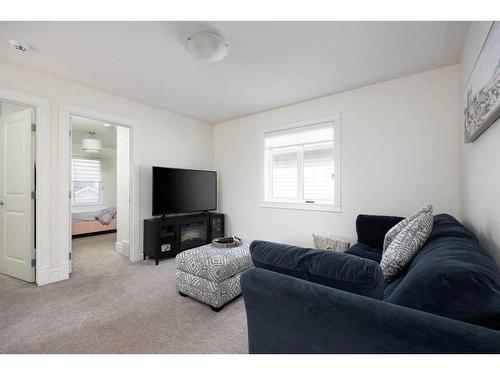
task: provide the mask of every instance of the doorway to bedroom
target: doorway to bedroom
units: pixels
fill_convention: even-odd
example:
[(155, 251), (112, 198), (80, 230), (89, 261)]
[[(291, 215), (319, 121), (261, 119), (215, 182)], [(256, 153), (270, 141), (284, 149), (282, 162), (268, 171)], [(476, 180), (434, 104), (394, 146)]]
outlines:
[(129, 230), (130, 216), (129, 202), (130, 170), (130, 131), (128, 127), (74, 115), (70, 115), (71, 158), (70, 169), (71, 245), (69, 270), (72, 276), (87, 275), (108, 269), (118, 262), (128, 261), (130, 256)]

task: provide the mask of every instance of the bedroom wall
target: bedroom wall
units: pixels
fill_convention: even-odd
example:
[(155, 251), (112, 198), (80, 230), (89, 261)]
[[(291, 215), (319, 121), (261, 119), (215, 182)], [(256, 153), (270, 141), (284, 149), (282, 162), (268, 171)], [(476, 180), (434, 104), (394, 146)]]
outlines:
[[(227, 214), (227, 234), (235, 234), (251, 239), (263, 239), (307, 246), (312, 246), (311, 233), (334, 234), (354, 242), (356, 238), (355, 227), (356, 216), (361, 213), (397, 215), (407, 216), (426, 202), (432, 202), (436, 213), (446, 212), (458, 217), (460, 202), (459, 146), (462, 132), (457, 126), (459, 111), (458, 85), (459, 67), (455, 65), (373, 85), (217, 124), (214, 128), (214, 165), (219, 174), (219, 210)], [(260, 207), (262, 185), (261, 176), (263, 167), (262, 136), (263, 129), (297, 121), (317, 119), (341, 113), (341, 213), (268, 208)]]
[(463, 93), (475, 62), (485, 40), (492, 23), (488, 22), (473, 22), (470, 27), (462, 53), (460, 79), (460, 96), (461, 100), (460, 113), (460, 118), (457, 124), (462, 136), (460, 140), (462, 168), (462, 214), (464, 223), (478, 236), (482, 246), (494, 256), (500, 265), (500, 198), (499, 194), (500, 188), (500, 119), (492, 125), (472, 143), (465, 144), (463, 136)]
[[(96, 211), (108, 207), (116, 207), (117, 201), (117, 150), (113, 148), (103, 147), (101, 151), (96, 157), (102, 160), (103, 188), (103, 204), (94, 206), (72, 206), (72, 212), (87, 212)], [(89, 154), (83, 151), (80, 144), (73, 143), (72, 146), (73, 156), (82, 156), (89, 157)]]
[(187, 168), (212, 169), (212, 126), (205, 122), (186, 116), (143, 104), (80, 84), (74, 81), (53, 76), (0, 59), (0, 88), (29, 94), (50, 100), (50, 122), (51, 160), (50, 171), (40, 171), (40, 176), (50, 179), (51, 189), (50, 203), (51, 211), (51, 230), (49, 234), (51, 246), (50, 261), (50, 282), (60, 280), (59, 271), (63, 261), (59, 256), (61, 250), (59, 246), (58, 208), (59, 197), (67, 192), (59, 192), (59, 170), (64, 166), (63, 161), (58, 160), (59, 124), (59, 111), (61, 105), (69, 105), (127, 119), (138, 126), (136, 136), (138, 140), (136, 152), (138, 156), (138, 163), (132, 167), (139, 181), (138, 204), (139, 214), (134, 224), (135, 240), (133, 248), (138, 255), (142, 246), (142, 220), (151, 216), (151, 166), (155, 165)]

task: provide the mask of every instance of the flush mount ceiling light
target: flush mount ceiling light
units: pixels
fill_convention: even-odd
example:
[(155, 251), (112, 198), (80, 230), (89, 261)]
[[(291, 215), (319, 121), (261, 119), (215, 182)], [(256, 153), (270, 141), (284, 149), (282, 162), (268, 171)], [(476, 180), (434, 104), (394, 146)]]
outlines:
[[(100, 152), (102, 148), (101, 141), (101, 140), (93, 138), (84, 138), (81, 143), (82, 149), (83, 151), (91, 153), (96, 153)], [(91, 137), (95, 136), (95, 132), (89, 132), (90, 137)]]
[(187, 39), (186, 45), (188, 50), (195, 56), (203, 60), (214, 62), (222, 61), (228, 54), (229, 45), (223, 38), (223, 37), (213, 32), (207, 31), (200, 31), (194, 33), (190, 36)]
[(15, 49), (20, 52), (27, 52), (31, 49), (30, 45), (24, 42), (20, 42), (15, 40), (9, 40), (9, 44)]

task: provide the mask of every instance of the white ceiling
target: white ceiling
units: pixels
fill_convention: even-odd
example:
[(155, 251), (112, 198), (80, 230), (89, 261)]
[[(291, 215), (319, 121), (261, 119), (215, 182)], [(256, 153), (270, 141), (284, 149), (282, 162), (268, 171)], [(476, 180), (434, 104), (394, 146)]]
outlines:
[(101, 140), (103, 147), (116, 148), (116, 128), (113, 124), (111, 127), (105, 127), (103, 122), (91, 119), (81, 117), (77, 116), (71, 116), (72, 136), (72, 142), (77, 144), (81, 144), (82, 138), (89, 138), (89, 132), (93, 132), (96, 134), (92, 137)]
[[(195, 117), (213, 123), (410, 74), (458, 63), (469, 22), (0, 22), (0, 57), (78, 81), (119, 95)], [(231, 45), (228, 57), (219, 63), (207, 63), (196, 59), (185, 49), (185, 40), (193, 31), (210, 30), (219, 32)], [(27, 42), (33, 46), (33, 51), (23, 54), (16, 51), (8, 45), (9, 38)]]

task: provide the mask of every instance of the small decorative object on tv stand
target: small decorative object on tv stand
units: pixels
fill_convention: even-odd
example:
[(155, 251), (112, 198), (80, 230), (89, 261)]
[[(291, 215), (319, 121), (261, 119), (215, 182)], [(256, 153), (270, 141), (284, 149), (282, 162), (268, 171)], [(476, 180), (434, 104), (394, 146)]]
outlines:
[(240, 246), (242, 242), (241, 238), (233, 236), (232, 237), (218, 238), (213, 240), (212, 243), (213, 246), (223, 248), (227, 248)]

